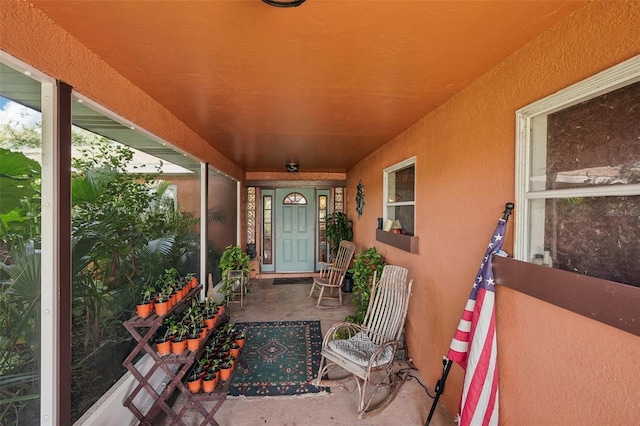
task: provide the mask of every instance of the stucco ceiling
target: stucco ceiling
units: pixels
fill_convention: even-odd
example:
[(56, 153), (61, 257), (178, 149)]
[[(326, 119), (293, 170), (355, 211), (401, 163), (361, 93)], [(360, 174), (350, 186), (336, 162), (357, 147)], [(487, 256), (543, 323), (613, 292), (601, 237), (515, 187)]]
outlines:
[(284, 9), (269, 6), (259, 0), (217, 1), (31, 1), (35, 6), (134, 84), (144, 90), (228, 158), (247, 171), (283, 171), (286, 162), (300, 163), (300, 171), (343, 172), (416, 122), (514, 52), (581, 6), (583, 1), (371, 1), (307, 0), (301, 7)]

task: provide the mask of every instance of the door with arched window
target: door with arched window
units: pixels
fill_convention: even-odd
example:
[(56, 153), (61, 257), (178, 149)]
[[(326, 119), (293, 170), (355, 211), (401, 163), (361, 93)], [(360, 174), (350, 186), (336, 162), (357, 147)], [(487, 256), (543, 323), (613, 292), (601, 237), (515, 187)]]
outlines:
[(277, 272), (306, 272), (314, 270), (315, 260), (315, 198), (313, 189), (295, 189), (277, 188), (275, 197), (277, 211), (276, 218), (276, 240), (275, 266)]

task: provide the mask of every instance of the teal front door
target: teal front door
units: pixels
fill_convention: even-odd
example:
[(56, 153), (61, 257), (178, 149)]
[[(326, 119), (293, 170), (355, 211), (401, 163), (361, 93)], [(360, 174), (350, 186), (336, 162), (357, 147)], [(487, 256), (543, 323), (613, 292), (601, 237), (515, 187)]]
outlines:
[(290, 272), (313, 272), (315, 263), (315, 237), (315, 198), (313, 189), (293, 189), (277, 188), (275, 196), (275, 200), (277, 208), (276, 221), (276, 242), (275, 265), (277, 273)]

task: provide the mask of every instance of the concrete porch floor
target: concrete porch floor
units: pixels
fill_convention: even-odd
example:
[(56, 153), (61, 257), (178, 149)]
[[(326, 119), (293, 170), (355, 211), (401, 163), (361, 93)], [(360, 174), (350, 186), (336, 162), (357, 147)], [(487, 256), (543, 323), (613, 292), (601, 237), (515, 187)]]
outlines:
[[(429, 398), (416, 379), (406, 381), (391, 404), (379, 414), (369, 419), (359, 420), (357, 416), (357, 392), (348, 392), (356, 385), (350, 384), (348, 389), (332, 387), (329, 394), (313, 395), (303, 397), (239, 398), (226, 399), (214, 417), (221, 426), (278, 425), (324, 425), (424, 425), (433, 400)], [(317, 298), (307, 298), (311, 286), (302, 284), (273, 285), (273, 277), (260, 276), (260, 279), (251, 279), (252, 291), (245, 300), (242, 310), (237, 302), (230, 305), (230, 322), (292, 320), (320, 320), (323, 333), (335, 323), (344, 320), (345, 316), (353, 312), (350, 294), (343, 293), (343, 307), (315, 307)], [(439, 405), (430, 424), (436, 426), (456, 425), (451, 416)], [(186, 426), (199, 425), (202, 419), (196, 409), (191, 409), (182, 420)], [(184, 402), (184, 398), (180, 397), (174, 402), (174, 411), (178, 411)], [(409, 372), (427, 387), (427, 385), (416, 369)], [(397, 369), (409, 367), (406, 362), (399, 362)], [(202, 403), (206, 409), (214, 403)], [(429, 391), (433, 396), (433, 390), (430, 386)]]

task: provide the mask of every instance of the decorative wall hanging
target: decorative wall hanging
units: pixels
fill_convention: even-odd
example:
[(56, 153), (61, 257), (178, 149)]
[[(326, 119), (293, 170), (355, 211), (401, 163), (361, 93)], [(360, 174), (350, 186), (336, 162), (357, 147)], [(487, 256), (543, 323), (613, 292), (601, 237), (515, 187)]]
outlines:
[(365, 204), (364, 197), (364, 187), (360, 179), (358, 186), (357, 184), (356, 204), (356, 208), (359, 219), (363, 214), (363, 209)]

